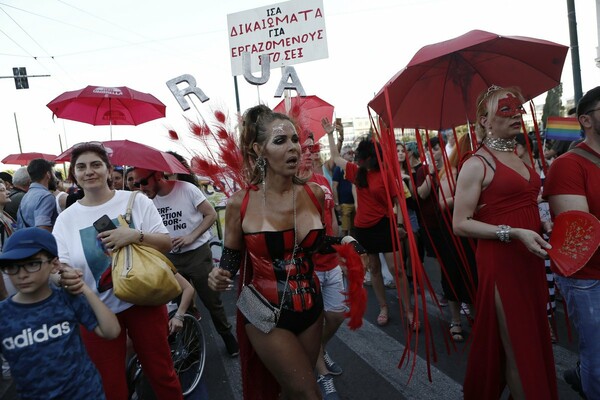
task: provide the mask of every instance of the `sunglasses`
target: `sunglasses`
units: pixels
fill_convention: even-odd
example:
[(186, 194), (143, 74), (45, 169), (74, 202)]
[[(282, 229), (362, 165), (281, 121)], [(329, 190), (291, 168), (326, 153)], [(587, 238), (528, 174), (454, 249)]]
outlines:
[(90, 141), (88, 142), (81, 142), (74, 145), (72, 147), (73, 150), (79, 147), (86, 146), (96, 146), (100, 147), (104, 150), (105, 150), (108, 155), (111, 156), (113, 152), (111, 148), (107, 147), (105, 147), (103, 143), (99, 141)]
[(149, 179), (151, 179), (154, 175), (155, 172), (151, 172), (148, 176), (144, 178), (137, 182), (134, 182), (133, 185), (136, 188), (140, 188), (141, 186), (145, 186), (149, 184)]
[(24, 268), (27, 273), (31, 273), (38, 272), (43, 264), (51, 261), (51, 259), (47, 259), (43, 260), (33, 260), (28, 262), (16, 264), (5, 265), (1, 267), (2, 272), (8, 275), (16, 275), (19, 271), (20, 268)]

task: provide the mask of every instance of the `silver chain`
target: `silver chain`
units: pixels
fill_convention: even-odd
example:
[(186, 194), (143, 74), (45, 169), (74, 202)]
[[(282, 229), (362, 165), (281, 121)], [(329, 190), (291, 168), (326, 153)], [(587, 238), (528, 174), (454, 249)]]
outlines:
[[(294, 245), (291, 258), (291, 264), (295, 266), (295, 258), (298, 245), (297, 242), (296, 206), (295, 184), (292, 184), (292, 194), (293, 212), (294, 234)], [(290, 273), (291, 268), (287, 268), (287, 273), (286, 280), (279, 307), (278, 314), (280, 315), (283, 307), (284, 301), (288, 286)]]

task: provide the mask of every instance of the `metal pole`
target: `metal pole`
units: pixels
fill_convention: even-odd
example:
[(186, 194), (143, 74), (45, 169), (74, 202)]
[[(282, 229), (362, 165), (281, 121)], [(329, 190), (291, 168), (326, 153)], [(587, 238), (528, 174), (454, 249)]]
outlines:
[(233, 77), (234, 79), (235, 96), (236, 100), (236, 105), (238, 114), (241, 113), (241, 109), (240, 105), (239, 94), (238, 88), (237, 75)]
[(19, 131), (17, 119), (16, 112), (14, 112), (14, 117), (16, 129), (20, 153), (22, 153), (22, 148)]
[(570, 38), (570, 42), (573, 74), (574, 96), (574, 101), (576, 105), (582, 97), (582, 89), (580, 65), (578, 39), (576, 17), (574, 0), (567, 0), (568, 15)]
[[(65, 162), (63, 162), (63, 170), (64, 174), (63, 176), (66, 181), (68, 178), (68, 176)], [(59, 143), (61, 154), (62, 154), (64, 150), (63, 151), (62, 139), (59, 133), (58, 135)]]
[(597, 68), (600, 68), (600, 0), (596, 0), (596, 11), (597, 31), (598, 41), (597, 54), (597, 58), (595, 59)]
[(64, 122), (64, 120), (62, 120), (63, 133), (65, 138), (65, 148), (69, 148), (68, 141), (67, 133), (66, 132), (66, 128)]
[[(284, 107), (287, 115), (288, 113), (288, 116), (291, 109), (291, 90), (289, 89), (285, 89), (284, 92)], [(281, 68), (282, 73), (282, 75), (285, 68), (283, 65)]]
[(110, 138), (111, 142), (113, 140), (112, 129), (112, 106), (111, 99), (110, 97), (108, 98), (109, 102), (109, 124), (110, 134)]

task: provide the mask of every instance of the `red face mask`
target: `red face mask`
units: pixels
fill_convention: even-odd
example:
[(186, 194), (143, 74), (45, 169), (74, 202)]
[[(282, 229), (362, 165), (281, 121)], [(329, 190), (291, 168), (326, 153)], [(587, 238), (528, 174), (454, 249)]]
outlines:
[(497, 109), (496, 116), (503, 117), (512, 117), (517, 114), (525, 114), (526, 112), (522, 106), (521, 102), (512, 94), (508, 93), (506, 97), (499, 100)]
[(320, 143), (314, 143), (316, 144), (309, 145), (305, 145), (305, 147), (308, 151), (310, 154), (320, 153)]

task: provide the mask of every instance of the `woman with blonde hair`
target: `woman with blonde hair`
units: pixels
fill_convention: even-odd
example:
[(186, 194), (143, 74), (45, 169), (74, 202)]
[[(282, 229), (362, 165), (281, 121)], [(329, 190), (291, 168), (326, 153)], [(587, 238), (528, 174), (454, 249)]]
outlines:
[(477, 312), (473, 332), (473, 338), (464, 385), (464, 399), (492, 399), (500, 397), (507, 384), (514, 399), (557, 399), (557, 386), (551, 342), (546, 313), (548, 294), (545, 281), (544, 259), (550, 246), (541, 236), (542, 230), (537, 203), (541, 183), (539, 175), (515, 154), (515, 137), (521, 130), (524, 98), (518, 89), (492, 86), (477, 98), (476, 128), (479, 136), (485, 136), (482, 146), (464, 164), (458, 177), (454, 205), (453, 225), (455, 234), (477, 239), (476, 257), (479, 283), (476, 300)]

